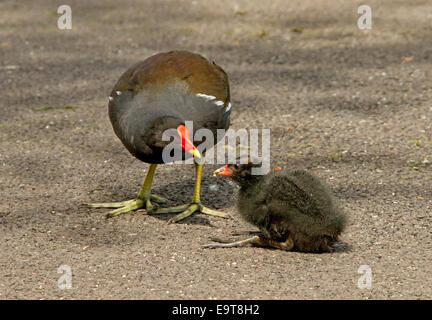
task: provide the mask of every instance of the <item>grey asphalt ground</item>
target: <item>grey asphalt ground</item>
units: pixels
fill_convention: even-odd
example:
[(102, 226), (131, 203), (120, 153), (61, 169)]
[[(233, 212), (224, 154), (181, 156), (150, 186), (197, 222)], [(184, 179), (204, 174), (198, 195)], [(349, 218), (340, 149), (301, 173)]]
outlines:
[[(69, 1), (73, 19), (72, 30), (58, 30), (57, 25), (59, 1), (0, 1), (0, 299), (432, 299), (431, 261), (432, 155), (432, 2), (425, 0), (312, 1), (239, 1)], [(135, 198), (148, 166), (132, 157), (113, 133), (107, 114), (108, 94), (120, 75), (132, 64), (158, 52), (173, 49), (191, 50), (214, 60), (226, 70), (230, 78), (232, 101), (232, 129), (271, 128), (272, 166), (310, 170), (329, 184), (350, 221), (341, 238), (351, 249), (328, 254), (307, 254), (250, 247), (227, 249), (201, 249), (213, 237), (229, 237), (233, 231), (254, 229), (239, 217), (235, 207), (236, 187), (223, 178), (210, 175), (217, 165), (205, 166), (202, 193), (203, 204), (232, 214), (230, 221), (198, 214), (178, 224), (167, 224), (170, 215), (131, 214), (105, 220), (106, 210), (88, 208), (82, 203), (125, 200)], [(193, 191), (194, 168), (190, 165), (162, 165), (156, 172), (153, 189), (168, 198), (171, 205), (187, 202)], [(372, 30), (359, 30), (357, 7), (367, 3), (372, 9)], [(68, 265), (72, 274), (72, 289), (60, 290), (58, 267)], [(371, 289), (358, 287), (359, 268), (364, 265), (370, 268), (372, 279)]]

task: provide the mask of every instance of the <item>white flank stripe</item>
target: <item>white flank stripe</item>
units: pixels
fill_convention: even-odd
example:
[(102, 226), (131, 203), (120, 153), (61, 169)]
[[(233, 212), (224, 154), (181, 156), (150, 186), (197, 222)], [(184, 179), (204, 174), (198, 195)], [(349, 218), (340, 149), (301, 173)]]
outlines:
[(228, 108), (227, 106), (226, 112), (228, 112), (231, 108), (231, 103), (228, 103)]
[(223, 106), (225, 103), (222, 101), (217, 101), (214, 103), (218, 106)]
[(204, 93), (199, 93), (197, 94), (196, 95), (196, 96), (204, 98), (211, 101), (211, 100), (215, 100), (216, 98), (215, 96), (203, 94)]
[(109, 101), (113, 101), (115, 99), (113, 97), (109, 96)]

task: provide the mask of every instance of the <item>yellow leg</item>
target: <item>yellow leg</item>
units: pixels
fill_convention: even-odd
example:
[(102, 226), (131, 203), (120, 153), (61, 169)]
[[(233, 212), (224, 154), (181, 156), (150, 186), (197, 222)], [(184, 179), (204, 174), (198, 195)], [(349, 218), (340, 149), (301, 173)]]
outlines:
[(164, 203), (167, 201), (164, 198), (151, 194), (151, 187), (153, 179), (157, 164), (150, 164), (147, 175), (139, 192), (137, 199), (118, 202), (104, 203), (97, 203), (89, 204), (89, 206), (98, 208), (102, 207), (105, 208), (118, 208), (107, 213), (107, 217), (112, 217), (120, 214), (132, 212), (136, 210), (141, 208), (145, 208), (145, 211), (150, 211), (154, 209), (154, 207), (151, 202), (152, 201), (159, 203)]
[(230, 215), (226, 213), (210, 209), (201, 204), (200, 197), (200, 191), (202, 175), (203, 164), (195, 164), (196, 175), (195, 180), (195, 186), (194, 191), (191, 202), (189, 204), (166, 208), (159, 209), (151, 212), (152, 214), (173, 213), (182, 212), (168, 221), (171, 222), (177, 222), (182, 220), (196, 212), (200, 212), (209, 215), (216, 216), (229, 219)]

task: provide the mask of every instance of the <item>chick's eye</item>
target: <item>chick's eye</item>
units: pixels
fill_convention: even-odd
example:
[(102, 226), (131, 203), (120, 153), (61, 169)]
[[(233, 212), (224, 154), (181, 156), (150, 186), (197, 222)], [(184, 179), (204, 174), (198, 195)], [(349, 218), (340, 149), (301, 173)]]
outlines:
[(236, 163), (234, 166), (235, 169), (238, 169), (239, 167), (238, 163), (237, 165)]

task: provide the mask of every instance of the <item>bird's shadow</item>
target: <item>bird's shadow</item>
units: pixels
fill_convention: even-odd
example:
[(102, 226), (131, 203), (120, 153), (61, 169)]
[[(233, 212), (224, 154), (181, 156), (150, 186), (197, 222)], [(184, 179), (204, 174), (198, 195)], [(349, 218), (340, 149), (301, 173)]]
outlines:
[(331, 247), (331, 251), (326, 253), (338, 253), (351, 252), (353, 249), (353, 247), (349, 244), (341, 240), (336, 241)]

